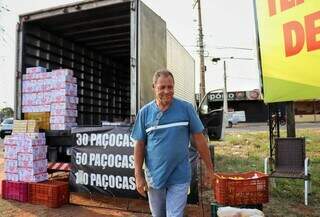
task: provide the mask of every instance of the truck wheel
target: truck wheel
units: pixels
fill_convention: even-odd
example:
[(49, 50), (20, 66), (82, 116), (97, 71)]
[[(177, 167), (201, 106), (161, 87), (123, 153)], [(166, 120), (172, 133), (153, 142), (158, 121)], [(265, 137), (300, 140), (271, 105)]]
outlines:
[(4, 133), (1, 132), (0, 134), (0, 138), (3, 139), (4, 139), (5, 136)]
[(232, 122), (229, 121), (228, 124), (228, 128), (232, 128), (233, 125)]

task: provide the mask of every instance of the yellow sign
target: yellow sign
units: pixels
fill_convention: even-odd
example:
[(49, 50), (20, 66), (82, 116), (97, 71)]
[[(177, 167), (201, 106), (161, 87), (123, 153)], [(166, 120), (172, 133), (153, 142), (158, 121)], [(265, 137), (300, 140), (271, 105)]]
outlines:
[(261, 64), (263, 80), (264, 97), (264, 101), (270, 103), (270, 102), (293, 101), (309, 99), (316, 99), (320, 98), (320, 0), (255, 0), (258, 25), (258, 31), (260, 46)]

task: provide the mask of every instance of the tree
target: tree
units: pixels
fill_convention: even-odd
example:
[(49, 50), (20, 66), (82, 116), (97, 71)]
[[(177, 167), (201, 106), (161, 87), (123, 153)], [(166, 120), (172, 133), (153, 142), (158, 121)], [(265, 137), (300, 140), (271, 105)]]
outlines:
[(2, 114), (0, 116), (4, 116), (2, 117), (5, 118), (13, 117), (14, 113), (13, 109), (9, 107), (4, 107), (6, 108), (1, 109), (0, 113)]

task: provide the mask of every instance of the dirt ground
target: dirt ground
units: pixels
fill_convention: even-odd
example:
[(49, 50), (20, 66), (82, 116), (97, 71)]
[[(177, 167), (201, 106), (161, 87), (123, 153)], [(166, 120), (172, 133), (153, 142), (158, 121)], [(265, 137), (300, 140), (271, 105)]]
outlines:
[[(28, 203), (24, 203), (18, 202), (11, 200), (6, 200), (0, 199), (0, 217), (75, 217), (98, 217), (102, 216), (113, 217), (145, 217), (152, 216), (148, 213), (142, 213), (123, 210), (112, 209), (91, 207), (75, 205), (65, 205), (59, 208), (49, 208), (45, 206), (41, 205), (33, 205)], [(189, 206), (186, 212), (186, 216), (193, 217), (210, 217), (210, 212), (209, 207), (207, 204), (205, 207), (205, 213), (203, 214), (202, 210), (202, 206)], [(0, 139), (0, 180), (4, 179), (4, 170), (3, 147), (2, 142)], [(206, 198), (210, 198), (210, 191), (207, 187), (203, 193)], [(210, 199), (206, 199), (208, 205)], [(123, 200), (123, 203), (127, 203), (127, 200)], [(135, 210), (138, 210), (139, 208), (135, 206)], [(119, 203), (122, 202), (120, 199)]]

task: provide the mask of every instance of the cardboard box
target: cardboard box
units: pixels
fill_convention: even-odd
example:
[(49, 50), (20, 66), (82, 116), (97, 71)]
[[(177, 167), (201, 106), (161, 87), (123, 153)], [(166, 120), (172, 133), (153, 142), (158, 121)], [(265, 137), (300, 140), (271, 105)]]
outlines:
[(18, 160), (15, 160), (5, 159), (4, 164), (4, 170), (5, 172), (14, 173), (18, 173)]
[(38, 73), (46, 72), (47, 69), (43, 67), (37, 66), (39, 67), (30, 67), (26, 68), (26, 72), (27, 74)]
[(52, 70), (51, 74), (52, 78), (55, 78), (61, 76), (73, 76), (73, 70), (69, 69), (54, 69), (56, 70)]
[(62, 103), (52, 103), (51, 106), (51, 110), (66, 110), (68, 109), (77, 110), (77, 104), (66, 102)]
[(32, 170), (33, 169), (28, 168), (24, 168), (24, 170), (19, 170), (19, 175), (18, 173), (19, 181), (30, 182), (39, 182), (43, 181), (48, 180), (48, 173), (46, 172), (47, 173), (34, 174)]
[(58, 123), (56, 124), (60, 123), (64, 124), (65, 123), (76, 123), (76, 117), (62, 116), (51, 116), (50, 119), (50, 123)]
[(10, 181), (19, 181), (19, 174), (17, 173), (9, 173), (5, 172), (5, 180)]
[(77, 126), (77, 123), (66, 123), (64, 124), (50, 124), (50, 129), (53, 130), (68, 130), (72, 128), (73, 127)]
[(17, 145), (13, 145), (15, 144), (11, 145), (5, 145), (4, 148), (4, 158), (7, 159), (15, 159), (16, 161), (17, 157), (18, 149)]
[(21, 169), (32, 169), (33, 176), (35, 174), (46, 172), (47, 172), (48, 163), (46, 159), (35, 160), (33, 155), (32, 154), (24, 153), (18, 153), (18, 157), (17, 164), (19, 172), (20, 170)]
[(24, 114), (24, 118), (27, 120), (36, 120), (38, 121), (38, 125), (39, 129), (49, 130), (50, 128), (50, 112), (29, 112)]
[(37, 106), (29, 105), (23, 105), (22, 108), (22, 112), (25, 113), (41, 112), (50, 112), (50, 105), (41, 105)]

